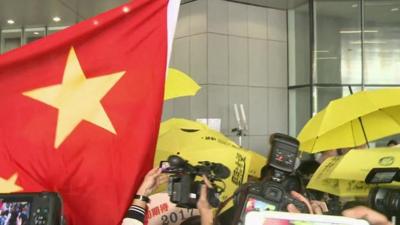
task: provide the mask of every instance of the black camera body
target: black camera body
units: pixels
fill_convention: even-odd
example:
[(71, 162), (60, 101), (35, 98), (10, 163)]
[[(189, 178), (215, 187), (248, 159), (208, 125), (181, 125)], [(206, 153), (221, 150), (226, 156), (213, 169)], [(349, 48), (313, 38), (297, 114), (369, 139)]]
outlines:
[(249, 199), (254, 198), (265, 203), (265, 209), (272, 211), (286, 211), (288, 204), (293, 204), (302, 212), (308, 212), (307, 206), (303, 203), (291, 197), (286, 188), (282, 187), (283, 184), (272, 181), (265, 181), (260, 183), (256, 183), (249, 185), (247, 194), (247, 198), (246, 203)]
[[(168, 193), (170, 197), (170, 201), (174, 203), (179, 207), (184, 208), (196, 208), (196, 204), (198, 199), (200, 195), (201, 186), (203, 183), (199, 181), (193, 181), (193, 176), (185, 174), (187, 175), (172, 175), (169, 177), (168, 188)], [(218, 207), (219, 203), (218, 194), (215, 189), (208, 189), (207, 197), (209, 202), (212, 207)]]
[(33, 225), (60, 225), (63, 223), (62, 216), (62, 202), (61, 198), (57, 193), (51, 192), (41, 192), (37, 193), (20, 193), (4, 194), (0, 194), (0, 200), (1, 206), (0, 210), (2, 214), (7, 214), (11, 221), (17, 221), (17, 218), (22, 221), (22, 224)]
[[(212, 184), (214, 188), (208, 188), (207, 191), (208, 191), (207, 195), (208, 201), (212, 207), (218, 207), (220, 202), (218, 198), (219, 194), (225, 190), (214, 183), (216, 181), (220, 181), (230, 176), (230, 170), (222, 164), (205, 161), (199, 162), (199, 165), (194, 166), (190, 164), (185, 160), (180, 157), (175, 155), (169, 156), (167, 161), (161, 162), (163, 170), (164, 172), (173, 174), (169, 176), (168, 187), (168, 194), (170, 197), (170, 201), (174, 203), (179, 207), (186, 208), (196, 208), (196, 203), (200, 196), (201, 185), (204, 184), (199, 181), (195, 181), (195, 177), (205, 175)], [(166, 162), (168, 162), (168, 166), (164, 166)]]
[(241, 224), (244, 220), (246, 213), (250, 211), (287, 211), (287, 204), (294, 204), (301, 212), (306, 213), (309, 211), (305, 203), (293, 198), (290, 193), (291, 190), (302, 189), (301, 185), (300, 178), (292, 175), (295, 171), (295, 167), (299, 144), (298, 140), (285, 134), (276, 133), (271, 135), (270, 139), (271, 149), (268, 164), (263, 168), (264, 178), (259, 182), (246, 184), (239, 188), (235, 203), (236, 209), (235, 216), (233, 224)]

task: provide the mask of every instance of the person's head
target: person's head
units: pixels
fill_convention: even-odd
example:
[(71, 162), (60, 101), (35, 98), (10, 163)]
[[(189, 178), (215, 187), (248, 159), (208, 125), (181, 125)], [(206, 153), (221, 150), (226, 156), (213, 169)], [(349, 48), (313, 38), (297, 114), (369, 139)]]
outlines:
[(398, 142), (395, 140), (393, 139), (389, 141), (386, 146), (388, 147), (392, 147), (398, 145)]
[(359, 145), (361, 146), (357, 146), (353, 148), (340, 148), (336, 149), (337, 155), (339, 156), (347, 154), (350, 150), (355, 149), (365, 149), (366, 147), (366, 145)]
[(260, 173), (260, 180), (264, 180), (269, 179), (272, 177), (273, 173), (273, 168), (271, 167), (267, 164), (268, 165), (263, 166)]
[(349, 150), (354, 149), (362, 150), (363, 149), (368, 149), (368, 144), (364, 143), (366, 144), (359, 145), (349, 149)]
[(330, 150), (321, 152), (314, 155), (315, 161), (316, 161), (321, 164), (328, 158), (333, 157), (338, 155), (338, 153), (336, 149), (332, 150)]
[(307, 177), (311, 177), (318, 168), (320, 165), (319, 163), (314, 160), (307, 160), (309, 161), (305, 161), (301, 162), (300, 166), (299, 166), (298, 170), (302, 175)]

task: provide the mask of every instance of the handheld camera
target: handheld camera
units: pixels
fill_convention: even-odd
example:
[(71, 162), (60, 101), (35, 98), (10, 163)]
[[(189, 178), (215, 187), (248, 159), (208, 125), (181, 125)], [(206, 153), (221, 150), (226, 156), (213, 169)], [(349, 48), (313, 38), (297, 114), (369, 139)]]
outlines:
[(18, 220), (21, 224), (28, 225), (60, 225), (63, 223), (62, 216), (62, 202), (61, 198), (57, 193), (47, 192), (40, 192), (38, 193), (20, 193), (4, 194), (0, 194), (0, 208), (1, 216), (5, 216), (10, 219), (8, 219), (8, 224), (17, 224)]
[(212, 184), (214, 188), (208, 188), (207, 196), (209, 204), (213, 207), (218, 207), (220, 202), (218, 198), (219, 194), (224, 191), (224, 187), (217, 186), (215, 182), (224, 182), (221, 180), (230, 177), (230, 169), (223, 165), (223, 164), (206, 161), (202, 161), (197, 165), (194, 166), (188, 163), (187, 161), (176, 155), (169, 156), (167, 161), (160, 161), (160, 167), (164, 173), (170, 173), (168, 184), (168, 193), (170, 197), (170, 201), (174, 203), (179, 207), (186, 208), (196, 208), (196, 203), (200, 196), (200, 191), (202, 182), (198, 181), (195, 181), (195, 177), (205, 175)]
[[(400, 215), (400, 189), (386, 188), (374, 188), (370, 190), (368, 198), (368, 205), (372, 208), (388, 216), (396, 216)], [(366, 176), (365, 181), (368, 184), (375, 184), (390, 183), (394, 181), (400, 181), (400, 168), (392, 167), (388, 167), (386, 168), (375, 168), (371, 169), (368, 175)]]
[(291, 175), (295, 170), (295, 165), (299, 144), (298, 140), (290, 136), (278, 133), (274, 133), (270, 138), (271, 148), (269, 161), (265, 168), (268, 171), (266, 176), (259, 182), (247, 184), (247, 186), (240, 191), (235, 203), (236, 207), (234, 222), (234, 224), (242, 224), (247, 213), (251, 211), (287, 211), (287, 204), (293, 204), (302, 212), (307, 213), (308, 209), (305, 204), (291, 197), (290, 191), (301, 188), (299, 178)]
[(370, 190), (368, 198), (369, 200), (369, 206), (374, 209), (388, 216), (399, 216), (400, 214), (400, 189), (380, 188), (375, 188)]

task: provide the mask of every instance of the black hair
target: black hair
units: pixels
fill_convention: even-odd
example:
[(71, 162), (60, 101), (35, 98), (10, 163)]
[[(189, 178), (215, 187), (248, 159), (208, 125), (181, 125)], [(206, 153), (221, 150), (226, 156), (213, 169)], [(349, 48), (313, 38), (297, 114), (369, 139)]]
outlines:
[(273, 168), (271, 167), (267, 164), (268, 165), (264, 165), (261, 170), (260, 173), (260, 179), (263, 180), (267, 178), (270, 178), (272, 176)]
[(385, 146), (398, 145), (398, 142), (396, 140), (392, 139), (387, 143), (387, 145)]
[(309, 161), (304, 161), (302, 162), (297, 170), (298, 171), (303, 175), (312, 175), (317, 170), (320, 165), (317, 161), (313, 160), (307, 160)]
[(286, 177), (286, 178), (282, 183), (283, 186), (287, 192), (294, 191), (300, 193), (304, 192), (303, 188), (302, 183), (299, 176), (295, 175), (290, 175)]

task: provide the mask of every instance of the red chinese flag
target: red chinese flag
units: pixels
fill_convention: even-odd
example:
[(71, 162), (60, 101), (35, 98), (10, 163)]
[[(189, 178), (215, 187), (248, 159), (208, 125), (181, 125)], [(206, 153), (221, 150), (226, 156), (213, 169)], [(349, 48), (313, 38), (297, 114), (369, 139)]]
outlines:
[(0, 56), (0, 192), (20, 191), (27, 192), (52, 191), (59, 192), (63, 199), (68, 225), (114, 225), (120, 223), (129, 204), (145, 173), (151, 168), (158, 131), (162, 106), (167, 55), (167, 10), (168, 0), (137, 0), (80, 23), (60, 32)]

